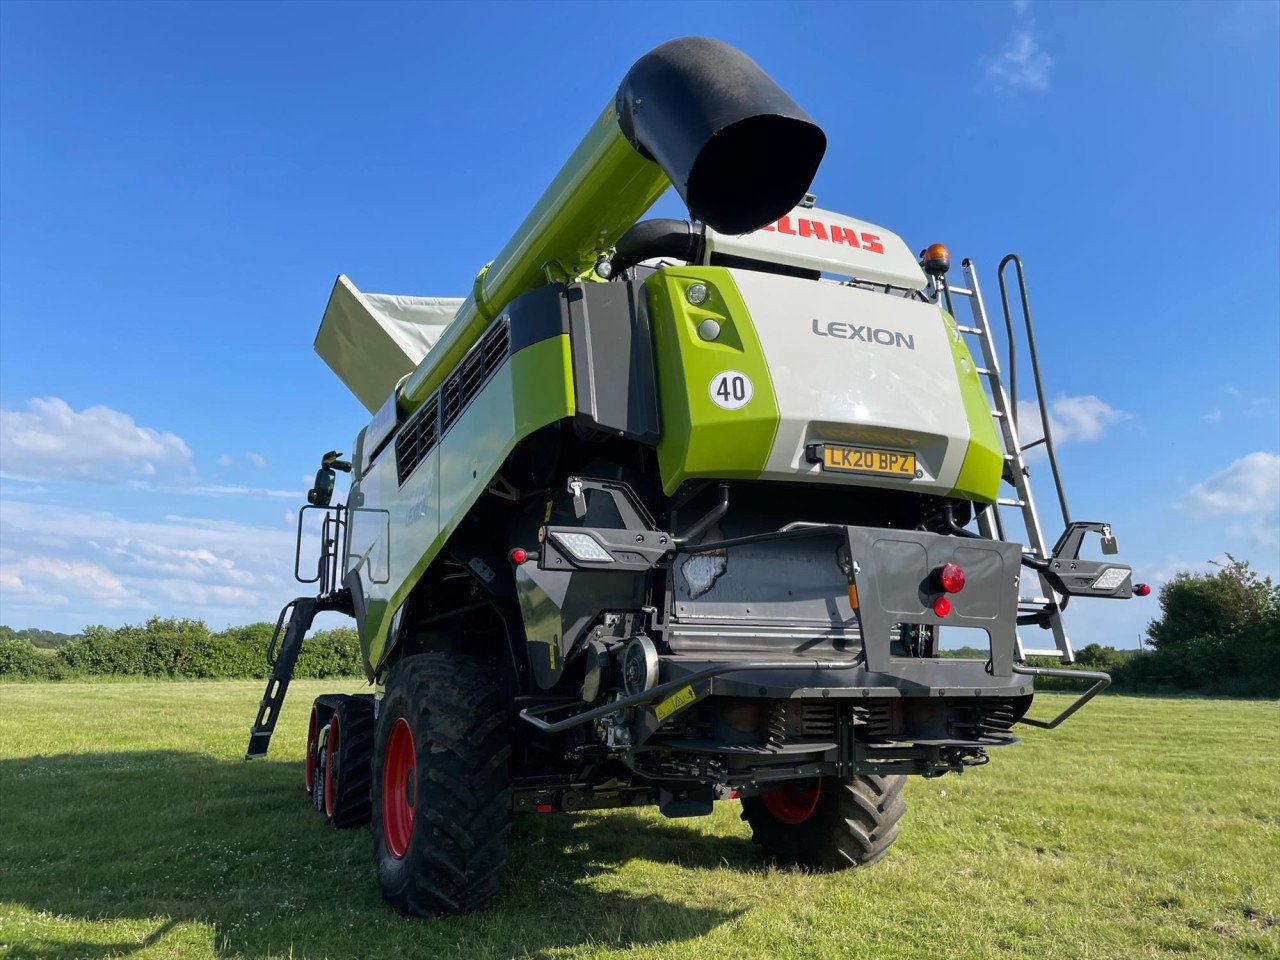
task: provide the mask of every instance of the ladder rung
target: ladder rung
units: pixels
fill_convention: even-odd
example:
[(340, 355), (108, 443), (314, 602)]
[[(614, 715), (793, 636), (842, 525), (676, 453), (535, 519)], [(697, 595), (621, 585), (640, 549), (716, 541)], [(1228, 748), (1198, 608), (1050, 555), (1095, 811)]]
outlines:
[(1024, 657), (1049, 657), (1060, 658), (1064, 655), (1062, 651), (1056, 648), (1048, 649), (1026, 649), (1024, 648), (1022, 652)]
[(971, 297), (975, 295), (972, 290), (965, 288), (952, 286), (948, 285), (947, 290), (954, 295), (967, 296)]
[(982, 335), (984, 331), (978, 327), (957, 325), (957, 330), (962, 333), (967, 334)]
[(1049, 598), (1043, 597), (1019, 597), (1018, 604), (1035, 605), (1046, 605), (1053, 602)]
[(1001, 498), (997, 499), (997, 504), (1004, 506), (1012, 506), (1021, 507), (1026, 506), (1026, 501), (1014, 499)]
[(996, 410), (991, 410), (990, 414), (993, 418), (1002, 419), (1006, 416), (1003, 412)]
[(975, 367), (975, 373), (981, 376), (992, 376), (992, 371), (986, 368), (980, 367)]

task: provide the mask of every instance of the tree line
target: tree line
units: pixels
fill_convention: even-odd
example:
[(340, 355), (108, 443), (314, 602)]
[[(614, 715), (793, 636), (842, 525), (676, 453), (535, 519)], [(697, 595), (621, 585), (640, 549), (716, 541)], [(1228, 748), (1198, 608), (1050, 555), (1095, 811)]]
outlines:
[[(269, 670), (264, 654), (275, 625), (261, 622), (214, 632), (199, 619), (153, 617), (140, 625), (126, 625), (116, 628), (93, 626), (53, 647), (40, 648), (16, 631), (0, 629), (0, 678), (30, 680), (67, 680), (92, 677), (146, 677), (160, 679), (265, 679)], [(343, 627), (313, 632), (304, 642), (294, 676), (309, 678), (351, 677), (363, 673), (356, 631)]]

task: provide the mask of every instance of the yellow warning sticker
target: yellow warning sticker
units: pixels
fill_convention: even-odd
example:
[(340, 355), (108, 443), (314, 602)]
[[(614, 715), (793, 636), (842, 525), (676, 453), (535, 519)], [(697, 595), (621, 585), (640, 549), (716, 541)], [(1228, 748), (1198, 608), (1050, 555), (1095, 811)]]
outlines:
[(691, 685), (682, 688), (656, 706), (654, 711), (657, 718), (663, 720), (677, 710), (695, 701), (696, 696)]

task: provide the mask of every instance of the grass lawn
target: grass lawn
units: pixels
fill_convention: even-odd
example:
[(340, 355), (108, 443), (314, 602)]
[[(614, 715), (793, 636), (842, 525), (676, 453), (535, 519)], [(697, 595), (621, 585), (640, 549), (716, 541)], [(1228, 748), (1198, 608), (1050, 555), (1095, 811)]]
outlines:
[[(778, 869), (763, 860), (731, 801), (701, 820), (666, 821), (652, 810), (517, 819), (504, 893), (487, 914), (429, 921), (402, 919), (382, 903), (374, 883), (369, 831), (326, 829), (302, 792), (301, 756), (310, 698), (334, 684), (295, 682), (268, 761), (249, 765), (240, 760), (261, 686), (258, 682), (0, 685), (0, 957), (460, 957), (829, 958), (972, 957), (1097, 958), (1138, 957), (1280, 957), (1280, 703), (1106, 695), (1056, 731), (1024, 730), (1024, 744), (993, 752), (992, 764), (959, 777), (911, 781), (901, 837), (885, 861), (869, 870), (822, 876)], [(1067, 702), (1065, 695), (1045, 694), (1036, 703), (1039, 716)]]

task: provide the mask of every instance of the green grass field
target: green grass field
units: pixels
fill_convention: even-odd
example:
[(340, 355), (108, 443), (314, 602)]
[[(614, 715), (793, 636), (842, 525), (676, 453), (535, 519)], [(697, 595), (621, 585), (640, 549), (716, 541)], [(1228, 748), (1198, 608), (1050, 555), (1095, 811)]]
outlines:
[[(0, 685), (0, 957), (504, 957), (785, 958), (1014, 957), (1061, 958), (1280, 956), (1280, 703), (1106, 696), (1055, 732), (1026, 729), (1023, 745), (995, 752), (991, 764), (963, 776), (911, 782), (902, 836), (885, 861), (865, 871), (822, 876), (777, 869), (763, 859), (731, 801), (703, 820), (667, 821), (651, 811), (520, 818), (513, 832), (508, 879), (498, 903), (483, 915), (427, 921), (402, 919), (382, 904), (373, 879), (368, 830), (330, 831), (311, 810), (301, 787), (302, 744), (310, 698), (334, 685), (302, 681), (293, 686), (269, 761), (247, 765), (240, 759), (261, 685), (255, 682)], [(1044, 695), (1036, 705), (1041, 716), (1066, 701), (1064, 695)]]

